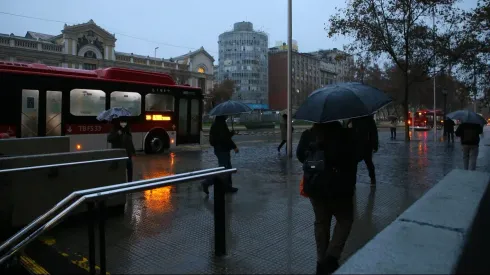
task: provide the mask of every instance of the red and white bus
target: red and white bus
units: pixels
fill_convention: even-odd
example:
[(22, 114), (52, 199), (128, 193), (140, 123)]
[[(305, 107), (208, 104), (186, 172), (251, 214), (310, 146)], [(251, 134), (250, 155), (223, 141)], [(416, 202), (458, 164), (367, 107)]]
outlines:
[(130, 125), (136, 150), (142, 150), (148, 153), (160, 153), (167, 149), (181, 144), (200, 143), (202, 126), (203, 96), (201, 89), (188, 86), (176, 85), (173, 79), (167, 74), (149, 72), (119, 68), (109, 68), (93, 70), (82, 70), (52, 67), (41, 64), (29, 64), (0, 62), (0, 133), (8, 133), (11, 137), (70, 136), (71, 151), (104, 149), (109, 147), (106, 140), (107, 134), (111, 128), (111, 124), (97, 121), (96, 116), (103, 111), (112, 107), (124, 107), (131, 111), (132, 115), (128, 120)]
[[(413, 128), (416, 130), (429, 130), (433, 128), (434, 124), (434, 111), (427, 109), (423, 109), (415, 112), (414, 116), (410, 111), (409, 116), (408, 122), (411, 128)], [(436, 110), (436, 117), (437, 121), (436, 123), (437, 129), (442, 129), (444, 121), (444, 115), (442, 110)]]

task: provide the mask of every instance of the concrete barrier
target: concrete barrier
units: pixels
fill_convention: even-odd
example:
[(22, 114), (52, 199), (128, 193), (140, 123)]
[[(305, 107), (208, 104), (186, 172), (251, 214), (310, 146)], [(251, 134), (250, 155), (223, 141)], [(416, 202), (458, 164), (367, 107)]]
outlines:
[(337, 270), (334, 274), (452, 274), (461, 254), (482, 199), (490, 181), (490, 173), (468, 171), (456, 169), (452, 171), (392, 223), (352, 256)]
[[(126, 181), (126, 164), (124, 159), (119, 161), (92, 163), (72, 166), (0, 173), (0, 211), (2, 215), (2, 222), (6, 222), (13, 228), (25, 225), (44, 213), (64, 198), (74, 191), (122, 183)], [(73, 152), (0, 158), (0, 170), (54, 164), (123, 157), (127, 156), (125, 150), (119, 149), (107, 150)], [(119, 196), (110, 199), (107, 206), (124, 205), (126, 200), (124, 196)], [(85, 211), (85, 207), (77, 211)]]
[(0, 139), (0, 157), (5, 156), (18, 156), (25, 155), (46, 154), (55, 153), (70, 152), (70, 138), (67, 136), (57, 136), (55, 137), (42, 137), (24, 138), (20, 138)]

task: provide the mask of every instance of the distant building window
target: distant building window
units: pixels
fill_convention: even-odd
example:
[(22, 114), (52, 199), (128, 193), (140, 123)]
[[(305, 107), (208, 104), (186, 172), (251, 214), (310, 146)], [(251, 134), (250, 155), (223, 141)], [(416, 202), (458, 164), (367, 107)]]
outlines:
[(199, 67), (198, 70), (199, 73), (205, 73), (205, 69), (203, 67)]
[(84, 55), (85, 58), (91, 58), (96, 59), (96, 54), (92, 51), (87, 51)]
[(96, 65), (95, 64), (85, 63), (83, 65), (83, 69), (86, 70), (94, 70), (96, 69)]

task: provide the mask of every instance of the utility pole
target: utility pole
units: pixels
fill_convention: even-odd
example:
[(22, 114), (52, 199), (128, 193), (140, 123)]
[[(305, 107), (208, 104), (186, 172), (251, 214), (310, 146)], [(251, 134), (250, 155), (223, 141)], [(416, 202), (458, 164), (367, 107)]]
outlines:
[(156, 71), (157, 64), (156, 61), (157, 55), (156, 57), (157, 51), (158, 48), (159, 50), (159, 47), (155, 47), (154, 51), (154, 55), (155, 61), (154, 60), (155, 64), (154, 69), (155, 73)]
[(292, 0), (288, 0), (288, 43), (287, 66), (287, 123), (287, 154), (289, 158), (292, 158)]

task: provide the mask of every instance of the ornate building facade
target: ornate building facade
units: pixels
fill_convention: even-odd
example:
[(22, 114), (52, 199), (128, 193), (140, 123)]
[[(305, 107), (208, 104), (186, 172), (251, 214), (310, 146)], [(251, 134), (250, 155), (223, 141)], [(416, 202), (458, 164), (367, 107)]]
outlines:
[(40, 63), (52, 66), (89, 70), (108, 67), (118, 67), (166, 73), (170, 74), (176, 82), (202, 88), (205, 94), (209, 94), (213, 83), (213, 66), (214, 58), (202, 48), (178, 57), (167, 59), (157, 58), (130, 53), (116, 52), (116, 37), (99, 26), (91, 19), (89, 22), (70, 26), (65, 24), (61, 34), (51, 35), (28, 31), (24, 37), (19, 36), (0, 34), (0, 61), (32, 63)]

